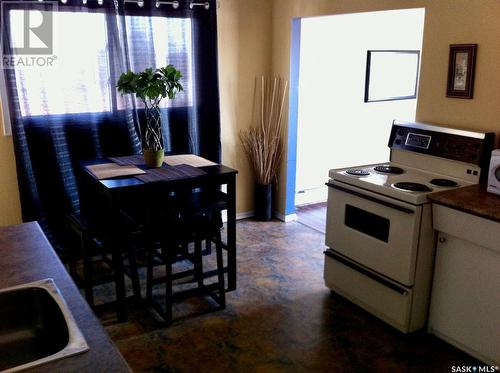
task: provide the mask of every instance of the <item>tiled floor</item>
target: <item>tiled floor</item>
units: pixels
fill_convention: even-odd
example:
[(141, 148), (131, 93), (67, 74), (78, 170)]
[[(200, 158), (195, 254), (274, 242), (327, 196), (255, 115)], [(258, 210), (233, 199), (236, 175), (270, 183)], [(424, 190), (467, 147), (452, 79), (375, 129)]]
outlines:
[(131, 309), (130, 320), (122, 324), (113, 323), (111, 315), (103, 316), (103, 321), (110, 335), (134, 371), (181, 372), (443, 372), (451, 372), (451, 365), (465, 365), (477, 363), (474, 359), (432, 336), (422, 333), (404, 335), (338, 296), (334, 295), (324, 286), (322, 276), (323, 264), (324, 236), (316, 231), (296, 222), (285, 224), (278, 222), (261, 223), (248, 220), (238, 222), (238, 290), (227, 294), (227, 310), (192, 316), (196, 310), (209, 308), (210, 302), (195, 302), (175, 308), (174, 315), (177, 319), (171, 327), (165, 327), (148, 308), (135, 307)]

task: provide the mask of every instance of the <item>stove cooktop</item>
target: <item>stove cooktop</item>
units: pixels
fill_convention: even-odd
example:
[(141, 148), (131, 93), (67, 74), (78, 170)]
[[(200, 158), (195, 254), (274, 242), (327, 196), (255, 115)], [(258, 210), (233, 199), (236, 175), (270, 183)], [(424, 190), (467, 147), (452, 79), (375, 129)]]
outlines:
[(471, 182), (406, 166), (407, 165), (398, 164), (391, 162), (386, 163), (330, 170), (329, 177), (335, 181), (359, 187), (363, 189), (401, 200), (413, 204), (421, 204), (427, 202), (427, 194), (433, 192), (441, 191), (472, 184)]

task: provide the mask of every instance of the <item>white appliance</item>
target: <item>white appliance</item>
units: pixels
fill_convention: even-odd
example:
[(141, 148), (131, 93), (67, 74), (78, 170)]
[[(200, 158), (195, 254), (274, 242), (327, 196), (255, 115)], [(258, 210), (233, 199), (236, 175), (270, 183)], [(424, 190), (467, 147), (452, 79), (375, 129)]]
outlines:
[(500, 194), (500, 149), (492, 151), (488, 177), (488, 184), (487, 191), (491, 193)]
[(435, 232), (432, 226), (432, 210), (427, 197), (428, 193), (479, 183), (482, 168), (486, 168), (494, 139), (494, 134), (457, 130), (420, 123), (409, 123), (393, 121), (389, 144), (391, 149), (390, 162), (378, 164), (330, 170), (326, 233), (326, 243), (324, 275), (326, 285), (333, 291), (347, 298), (403, 332), (410, 332), (426, 326), (435, 248)]

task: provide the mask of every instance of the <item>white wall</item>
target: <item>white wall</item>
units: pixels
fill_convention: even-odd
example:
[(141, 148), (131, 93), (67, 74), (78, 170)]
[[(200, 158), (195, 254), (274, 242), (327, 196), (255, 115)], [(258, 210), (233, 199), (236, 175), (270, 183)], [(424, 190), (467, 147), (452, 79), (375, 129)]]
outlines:
[(320, 188), (321, 194), (326, 190), (323, 186), (328, 177), (328, 169), (388, 161), (389, 153), (387, 145), (392, 119), (415, 120), (416, 100), (389, 101), (374, 103), (364, 103), (364, 96), (367, 49), (392, 49), (421, 50), (425, 9), (411, 9), (306, 18), (302, 19), (299, 91), (297, 167), (297, 191), (313, 189), (313, 191), (296, 195), (296, 204), (314, 201), (314, 188)]

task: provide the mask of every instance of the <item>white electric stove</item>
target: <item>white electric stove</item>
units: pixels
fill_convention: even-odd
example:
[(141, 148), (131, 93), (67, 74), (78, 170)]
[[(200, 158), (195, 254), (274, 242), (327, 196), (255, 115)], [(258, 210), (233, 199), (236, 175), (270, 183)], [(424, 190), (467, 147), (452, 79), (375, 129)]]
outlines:
[(424, 327), (426, 323), (435, 247), (435, 233), (432, 226), (432, 211), (427, 196), (431, 193), (478, 183), (487, 172), (480, 172), (487, 167), (494, 140), (494, 134), (457, 130), (419, 123), (407, 123), (394, 121), (389, 141), (391, 151), (390, 162), (330, 170), (326, 234), (325, 269), (324, 275), (326, 284), (331, 290), (340, 294), (404, 332), (410, 332)]
[(431, 172), (416, 168), (413, 168), (401, 163), (388, 162), (384, 163), (343, 169), (331, 170), (329, 174), (331, 179), (357, 186), (416, 205), (427, 202), (427, 194), (431, 192), (435, 192), (472, 184), (477, 180), (465, 180), (457, 177)]

